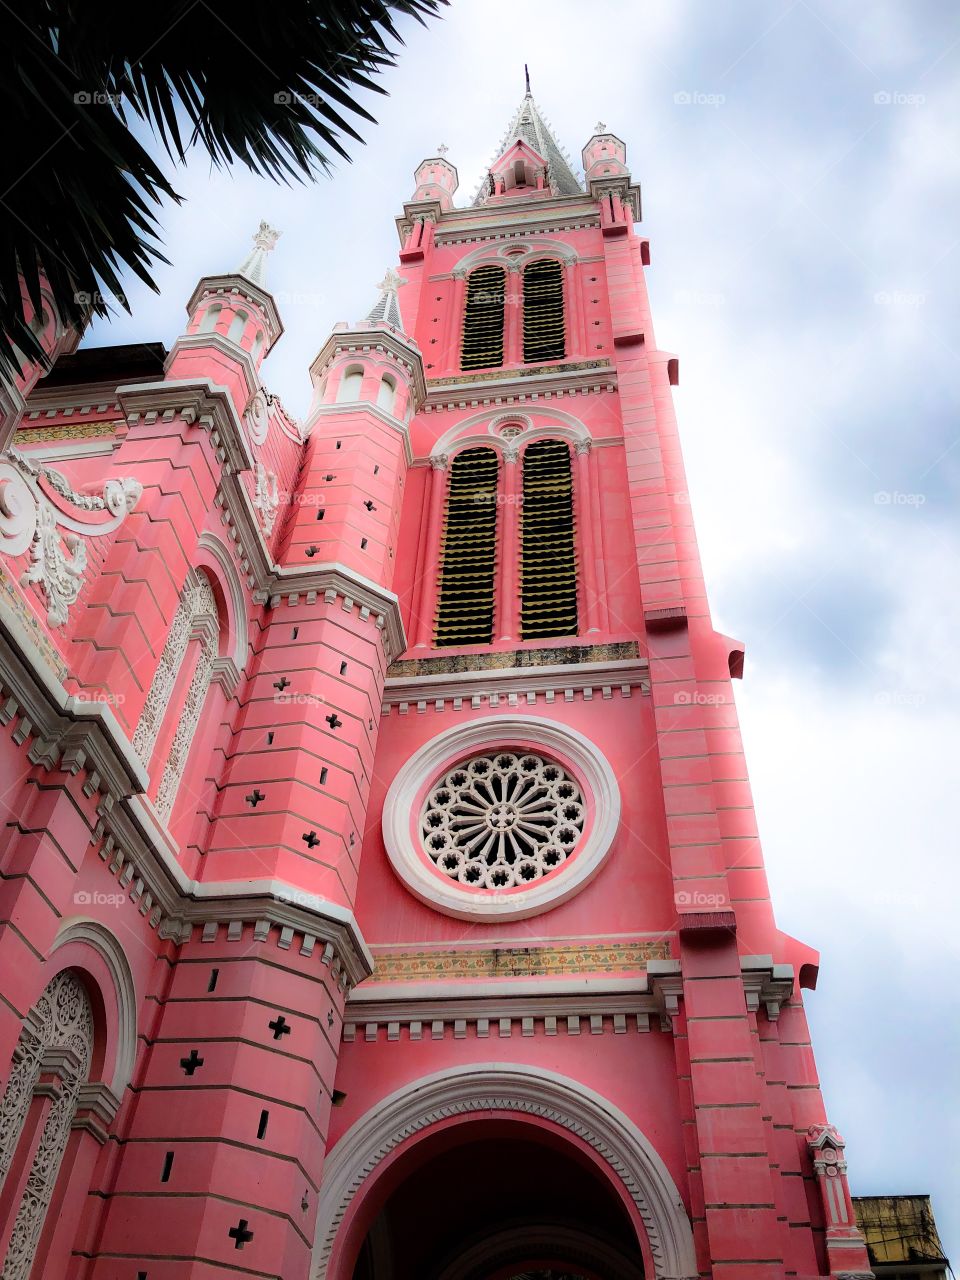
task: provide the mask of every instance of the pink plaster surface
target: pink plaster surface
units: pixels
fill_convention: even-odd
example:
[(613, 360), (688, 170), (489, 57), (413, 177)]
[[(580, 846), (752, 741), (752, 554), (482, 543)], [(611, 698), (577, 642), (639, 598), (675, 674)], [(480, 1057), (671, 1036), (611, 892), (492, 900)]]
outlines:
[[(385, 327), (338, 327), (314, 368), (315, 398), (306, 440), (277, 401), (269, 405), (267, 440), (244, 447), (275, 478), (280, 505), (263, 549), (289, 575), (328, 565), (399, 605), (408, 648), (388, 656), (376, 615), (355, 599), (302, 586), (257, 600), (217, 495), (230, 477), (208, 428), (179, 412), (126, 416), (110, 391), (104, 412), (85, 403), (82, 386), (21, 420), (24, 454), (40, 446), (25, 433), (102, 423), (114, 453), (56, 461), (74, 489), (97, 492), (109, 476), (139, 479), (143, 497), (112, 536), (88, 539), (88, 569), (66, 627), (49, 627), (43, 589), (19, 583), (30, 556), (0, 556), (3, 608), (31, 637), (27, 659), (86, 707), (108, 706), (123, 737), (133, 737), (189, 570), (206, 573), (217, 597), (220, 665), (228, 668), (241, 622), (248, 637), (236, 677), (211, 686), (167, 832), (155, 827), (180, 880), (209, 895), (208, 926), (159, 928), (149, 890), (109, 829), (89, 759), (46, 762), (44, 746), (16, 699), (0, 706), (0, 975), (0, 1062), (9, 1062), (24, 1017), (57, 969), (69, 963), (90, 987), (98, 1025), (92, 1081), (112, 1081), (122, 1032), (119, 998), (101, 952), (87, 940), (54, 950), (58, 931), (83, 918), (111, 934), (131, 973), (135, 1064), (104, 1146), (87, 1130), (74, 1146), (42, 1244), (44, 1275), (206, 1277), (240, 1266), (251, 1274), (307, 1280), (326, 1155), (394, 1092), (440, 1070), (490, 1062), (557, 1072), (605, 1099), (637, 1125), (665, 1164), (689, 1219), (701, 1274), (729, 1278), (826, 1273), (823, 1206), (804, 1135), (826, 1119), (798, 984), (776, 1020), (762, 1001), (748, 1008), (740, 961), (757, 955), (815, 974), (816, 954), (775, 928), (729, 674), (736, 642), (713, 631), (704, 590), (671, 398), (677, 360), (656, 347), (644, 278), (650, 247), (637, 236), (626, 194), (568, 197), (583, 228), (525, 232), (555, 206), (530, 145), (512, 140), (494, 171), (496, 194), (480, 209), (455, 209), (456, 170), (439, 157), (423, 161), (401, 250), (402, 359), (384, 343)], [(649, 662), (650, 690), (519, 703), (521, 712), (583, 733), (610, 761), (622, 795), (622, 820), (602, 869), (578, 895), (533, 918), (496, 924), (451, 918), (410, 895), (389, 864), (380, 827), (385, 796), (400, 767), (436, 734), (480, 719), (496, 721), (517, 713), (509, 704), (438, 708), (428, 692), (422, 710), (382, 705), (390, 660), (464, 656), (476, 651), (431, 648), (445, 479), (430, 455), (453, 454), (515, 408), (545, 437), (570, 420), (594, 442), (589, 455), (572, 457), (581, 587), (580, 634), (538, 643), (503, 635), (483, 652), (627, 643)], [(474, 1017), (461, 1035), (364, 1034), (364, 1015), (324, 946), (324, 928), (351, 915), (373, 954), (578, 947), (648, 941), (679, 964), (679, 1005), (647, 1032), (552, 1033), (539, 1013), (531, 1034), (478, 1036)], [(459, 364), (464, 259), (487, 261), (513, 240), (565, 260), (566, 355), (537, 376), (584, 371), (584, 394), (542, 394), (510, 406), (489, 379), (465, 382)], [(197, 303), (165, 378), (212, 382), (241, 423), (255, 390), (267, 313), (253, 303), (237, 351), (231, 351), (229, 305), (205, 341), (205, 299)], [(244, 916), (217, 904), (269, 881), (318, 913), (317, 941)], [(193, 640), (145, 768), (132, 763), (125, 797), (155, 797), (200, 649)], [(629, 179), (624, 144), (604, 134), (583, 151), (588, 180)], [(519, 275), (507, 275), (507, 376), (528, 390), (520, 358)], [(560, 977), (573, 997), (612, 977), (647, 991), (642, 964)], [(477, 979), (452, 976), (401, 996), (487, 1000)], [(373, 1178), (351, 1210), (356, 1249), (377, 1201)], [(505, 978), (498, 992), (545, 989), (546, 978)], [(255, 1233), (240, 1252), (227, 1232), (243, 1218)], [(238, 479), (251, 503), (257, 494), (254, 467), (243, 463)], [(415, 402), (418, 361), (432, 397), (429, 411)], [(361, 372), (360, 399), (342, 401), (343, 378)], [(385, 374), (398, 384), (391, 408), (377, 407)], [(200, 538), (221, 541), (235, 583)], [(350, 1280), (346, 1245), (330, 1275)], [(400, 1000), (374, 971), (365, 987)], [(289, 1031), (276, 1041), (267, 1025), (282, 1014)], [(204, 1061), (191, 1075), (180, 1065), (194, 1050)], [(418, 207), (436, 206), (437, 221), (416, 221)], [(174, 1154), (169, 1182), (159, 1180), (167, 1151)], [(340, 1041), (350, 1020), (360, 1025), (354, 1041)], [(636, 1249), (651, 1262), (638, 1220)], [(513, 188), (519, 163), (528, 185)]]

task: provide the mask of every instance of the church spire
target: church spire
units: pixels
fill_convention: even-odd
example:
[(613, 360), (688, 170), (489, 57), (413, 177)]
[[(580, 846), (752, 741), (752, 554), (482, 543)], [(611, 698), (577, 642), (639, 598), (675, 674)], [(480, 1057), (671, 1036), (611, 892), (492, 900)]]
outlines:
[(517, 142), (525, 144), (545, 162), (547, 185), (552, 195), (575, 195), (583, 190), (573, 171), (569, 160), (533, 97), (530, 85), (529, 67), (525, 64), (525, 95), (497, 149), (496, 158), (491, 166), (491, 173), (484, 181), (473, 203), (477, 205), (484, 204), (495, 185), (491, 178), (499, 163)]
[(388, 268), (378, 285), (379, 295), (377, 302), (365, 318), (365, 323), (385, 323), (398, 330), (403, 331), (403, 324), (399, 305), (398, 292), (399, 287), (407, 282), (394, 268)]
[(265, 220), (261, 220), (257, 233), (253, 237), (254, 247), (236, 270), (236, 274), (243, 276), (252, 283), (262, 288), (266, 288), (266, 272), (267, 254), (272, 251), (281, 233), (270, 226)]

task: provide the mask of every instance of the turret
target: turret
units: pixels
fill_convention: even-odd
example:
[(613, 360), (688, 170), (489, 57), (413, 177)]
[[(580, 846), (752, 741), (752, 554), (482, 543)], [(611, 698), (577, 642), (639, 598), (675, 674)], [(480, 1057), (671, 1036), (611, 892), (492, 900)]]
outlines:
[(419, 348), (404, 332), (397, 291), (407, 282), (391, 268), (380, 282), (378, 299), (365, 318), (356, 325), (337, 324), (310, 368), (315, 400), (305, 425), (310, 438), (303, 473), (303, 487), (284, 551), (284, 563), (341, 563), (388, 588), (392, 582), (398, 522), (409, 455), (409, 422), (424, 397), (425, 387)]
[(176, 341), (167, 362), (167, 380), (209, 377), (213, 360), (220, 383), (230, 389), (239, 413), (243, 411), (252, 395), (259, 389), (261, 364), (282, 333), (283, 327), (276, 304), (266, 285), (267, 254), (273, 250), (280, 233), (262, 220), (253, 240), (255, 246), (233, 273), (202, 277), (187, 304), (188, 328)]

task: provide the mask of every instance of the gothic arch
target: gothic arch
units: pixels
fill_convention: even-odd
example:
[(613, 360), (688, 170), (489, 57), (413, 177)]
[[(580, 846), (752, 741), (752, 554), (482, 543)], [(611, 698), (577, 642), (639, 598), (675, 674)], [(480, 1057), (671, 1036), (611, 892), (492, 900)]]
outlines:
[(203, 567), (211, 578), (216, 578), (221, 589), (226, 606), (226, 637), (221, 636), (221, 649), (225, 637), (229, 652), (239, 671), (243, 672), (248, 656), (248, 646), (247, 597), (229, 547), (215, 534), (207, 530), (199, 537), (197, 565)]
[[(572, 414), (555, 409), (534, 411), (541, 420), (534, 423), (529, 413), (508, 413), (501, 406), (469, 416), (450, 427), (434, 444), (430, 456), (435, 457), (452, 454), (465, 447), (487, 445), (503, 451), (507, 447), (522, 447), (535, 439), (558, 438), (574, 443), (592, 440), (591, 432), (581, 420)], [(524, 426), (520, 434), (506, 438), (497, 433), (501, 423), (514, 421)]]
[(623, 1255), (618, 1248), (592, 1234), (558, 1221), (532, 1223), (490, 1234), (486, 1231), (473, 1243), (468, 1242), (455, 1259), (440, 1272), (439, 1280), (475, 1280), (504, 1265), (515, 1264), (518, 1252), (551, 1254), (564, 1263), (577, 1268), (583, 1267), (592, 1273), (596, 1269), (616, 1280), (644, 1280), (641, 1266)]
[[(0, 1179), (15, 1178), (15, 1182), (4, 1189), (4, 1195), (20, 1199), (2, 1268), (3, 1280), (25, 1280), (29, 1276), (68, 1142), (81, 1091), (89, 1078), (95, 1037), (93, 1009), (85, 983), (75, 971), (65, 967), (48, 982), (27, 1016), (18, 1041), (13, 1066), (0, 1105)], [(41, 1077), (55, 1075), (58, 1086), (45, 1113), (32, 1120), (37, 1129), (31, 1132), (31, 1108), (39, 1091), (50, 1087)], [(22, 1182), (17, 1161), (25, 1156), (31, 1166)], [(24, 1143), (36, 1143), (31, 1161), (29, 1145), (24, 1152)]]
[(108, 1086), (119, 1101), (133, 1075), (137, 1045), (137, 995), (129, 962), (117, 937), (103, 923), (87, 918), (73, 918), (62, 922), (51, 949), (51, 961), (57, 968), (80, 967), (81, 962), (74, 964), (72, 956), (62, 954), (75, 943), (91, 948), (103, 962), (109, 975), (111, 991), (103, 990), (105, 984), (92, 975), (105, 1004), (111, 994), (115, 1001), (116, 1022), (105, 1046), (107, 1062), (113, 1062), (113, 1072)]
[(537, 235), (530, 243), (509, 241), (492, 245), (483, 245), (463, 255), (451, 269), (451, 275), (465, 275), (480, 265), (497, 265), (507, 269), (526, 266), (531, 261), (547, 258), (555, 258), (564, 263), (579, 261), (579, 254), (572, 246), (562, 241)]
[(409, 1139), (444, 1120), (479, 1112), (511, 1112), (549, 1121), (590, 1145), (620, 1184), (643, 1224), (656, 1280), (695, 1280), (697, 1271), (692, 1232), (680, 1195), (663, 1161), (643, 1133), (613, 1104), (581, 1083), (557, 1073), (520, 1064), (480, 1063), (450, 1069), (410, 1082), (371, 1109), (340, 1139), (326, 1160), (320, 1193), (311, 1280), (326, 1280), (336, 1237), (360, 1189), (377, 1174), (378, 1165)]

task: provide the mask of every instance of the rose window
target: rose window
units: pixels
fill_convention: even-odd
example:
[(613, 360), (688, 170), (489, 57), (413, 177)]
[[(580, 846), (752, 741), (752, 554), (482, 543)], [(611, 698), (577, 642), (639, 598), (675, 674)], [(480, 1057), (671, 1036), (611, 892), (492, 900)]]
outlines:
[(488, 889), (505, 889), (538, 880), (561, 866), (576, 847), (583, 834), (585, 811), (580, 787), (560, 765), (535, 754), (501, 753), (475, 756), (450, 770), (427, 795), (421, 818), (423, 847), (440, 872), (465, 885)]

